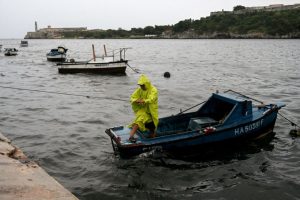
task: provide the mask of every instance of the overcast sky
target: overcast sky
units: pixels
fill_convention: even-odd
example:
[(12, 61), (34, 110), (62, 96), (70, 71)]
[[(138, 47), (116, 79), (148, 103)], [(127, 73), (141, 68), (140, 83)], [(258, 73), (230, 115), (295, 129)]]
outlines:
[(300, 0), (211, 0), (207, 1), (201, 0), (49, 0), (0, 0), (0, 38), (23, 38), (27, 31), (34, 31), (34, 22), (38, 21), (38, 28), (44, 28), (50, 25), (53, 27), (86, 27), (89, 29), (115, 29), (122, 28), (128, 30), (131, 28), (159, 25), (171, 25), (176, 23), (181, 20), (192, 18), (197, 19), (208, 16), (213, 11), (227, 10), (231, 11), (235, 5), (242, 5), (247, 7), (254, 6), (261, 6), (273, 4), (291, 4), (300, 3)]

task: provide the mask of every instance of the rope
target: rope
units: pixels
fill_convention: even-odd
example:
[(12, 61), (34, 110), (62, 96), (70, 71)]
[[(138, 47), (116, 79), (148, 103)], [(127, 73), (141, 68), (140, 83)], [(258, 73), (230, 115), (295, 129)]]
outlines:
[(191, 109), (196, 107), (208, 101), (205, 101), (207, 100), (204, 101), (189, 108), (183, 111), (181, 111), (177, 114), (175, 115), (179, 115), (189, 110), (191, 110)]
[(127, 63), (125, 64), (135, 72), (139, 74), (139, 72), (133, 68)]
[(289, 122), (292, 124), (290, 125), (300, 128), (300, 126), (290, 120), (284, 116), (279, 112), (278, 113), (278, 114)]
[(232, 92), (238, 94), (246, 98), (253, 100), (262, 104), (264, 104), (262, 101), (252, 98), (243, 94), (230, 89), (226, 91), (223, 93)]
[(128, 100), (121, 99), (117, 98), (105, 97), (94, 97), (85, 95), (75, 94), (59, 92), (47, 91), (34, 89), (30, 89), (20, 88), (4, 86), (0, 86), (0, 88), (4, 88), (11, 89), (20, 90), (36, 92), (47, 93), (53, 94), (66, 95), (71, 96), (84, 97), (89, 98), (102, 99), (106, 99), (120, 101), (128, 102)]

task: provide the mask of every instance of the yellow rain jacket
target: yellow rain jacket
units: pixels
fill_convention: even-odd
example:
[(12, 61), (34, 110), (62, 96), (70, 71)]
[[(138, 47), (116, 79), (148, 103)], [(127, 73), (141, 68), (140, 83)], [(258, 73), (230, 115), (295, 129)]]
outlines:
[[(158, 125), (158, 92), (156, 88), (152, 85), (150, 81), (146, 75), (141, 75), (139, 81), (138, 80), (138, 85), (145, 85), (146, 89), (146, 90), (141, 89), (140, 87), (135, 90), (131, 96), (130, 101), (134, 112), (136, 117), (134, 121), (131, 125), (136, 124), (139, 126), (139, 130), (144, 131), (146, 130), (145, 125), (145, 124), (150, 122), (153, 121), (156, 129)], [(145, 103), (146, 104), (139, 104), (135, 102), (139, 99), (143, 99)]]

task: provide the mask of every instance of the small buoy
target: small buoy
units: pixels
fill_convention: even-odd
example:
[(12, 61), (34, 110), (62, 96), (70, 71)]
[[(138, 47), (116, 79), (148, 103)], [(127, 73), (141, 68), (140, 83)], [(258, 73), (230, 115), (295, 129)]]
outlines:
[(71, 60), (70, 58), (70, 62), (73, 63), (75, 62), (75, 59), (72, 58)]
[(300, 129), (293, 129), (290, 131), (290, 135), (296, 137), (300, 136)]
[(170, 78), (170, 73), (169, 72), (165, 72), (164, 75), (165, 78)]

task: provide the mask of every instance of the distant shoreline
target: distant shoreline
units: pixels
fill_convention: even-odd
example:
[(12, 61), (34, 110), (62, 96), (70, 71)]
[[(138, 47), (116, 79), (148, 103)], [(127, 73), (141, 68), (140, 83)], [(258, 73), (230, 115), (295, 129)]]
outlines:
[(263, 11), (251, 10), (241, 11), (212, 13), (209, 17), (194, 20), (190, 19), (183, 20), (173, 25), (149, 26), (142, 28), (132, 28), (129, 30), (125, 30), (120, 28), (116, 30), (109, 29), (105, 30), (101, 29), (95, 29), (89, 30), (85, 27), (54, 28), (50, 26), (40, 29), (37, 28), (37, 23), (36, 21), (35, 32), (28, 32), (25, 37), (25, 39), (66, 39), (70, 38), (75, 39), (300, 39), (300, 29), (299, 25), (300, 21), (299, 15), (300, 9), (300, 5), (297, 4), (290, 9), (284, 10), (280, 10), (282, 7), (277, 8), (278, 10)]
[(105, 39), (114, 40), (296, 40), (300, 39), (299, 37), (295, 38), (26, 38), (28, 39), (20, 38), (0, 38), (0, 40), (107, 40)]
[[(213, 38), (26, 38), (25, 40), (103, 40), (107, 39), (114, 40), (207, 40), (205, 39), (210, 40), (256, 40), (254, 39), (261, 40), (295, 40), (300, 39), (300, 37), (262, 37), (264, 38), (252, 37), (254, 38), (248, 37), (249, 38), (244, 37), (238, 38), (240, 37), (232, 38), (223, 38), (219, 37), (217, 38), (211, 37)], [(24, 40), (23, 38), (18, 39), (14, 38), (12, 39), (6, 38), (0, 40)]]

